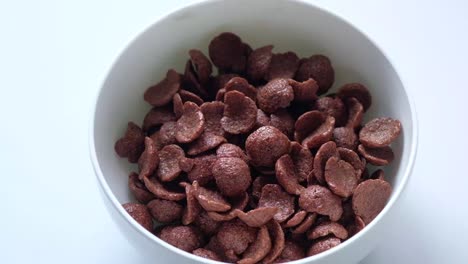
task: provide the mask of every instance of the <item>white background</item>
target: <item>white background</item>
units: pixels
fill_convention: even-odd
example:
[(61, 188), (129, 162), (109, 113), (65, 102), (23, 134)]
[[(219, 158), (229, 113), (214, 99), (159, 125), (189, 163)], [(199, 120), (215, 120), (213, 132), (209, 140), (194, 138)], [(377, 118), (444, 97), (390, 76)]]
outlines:
[[(88, 155), (87, 132), (92, 102), (106, 71), (121, 49), (139, 32), (166, 12), (193, 1), (87, 1), (70, 2), (60, 1), (0, 1), (0, 194), (0, 263), (158, 263), (158, 259), (147, 259), (144, 254), (134, 249), (119, 232), (107, 212), (101, 199)], [(415, 98), (420, 123), (420, 140), (418, 157), (413, 175), (399, 209), (400, 223), (389, 231), (384, 240), (361, 264), (382, 263), (468, 263), (468, 198), (468, 154), (468, 5), (466, 1), (377, 1), (321, 1), (313, 2), (347, 20), (369, 35), (391, 58)]]

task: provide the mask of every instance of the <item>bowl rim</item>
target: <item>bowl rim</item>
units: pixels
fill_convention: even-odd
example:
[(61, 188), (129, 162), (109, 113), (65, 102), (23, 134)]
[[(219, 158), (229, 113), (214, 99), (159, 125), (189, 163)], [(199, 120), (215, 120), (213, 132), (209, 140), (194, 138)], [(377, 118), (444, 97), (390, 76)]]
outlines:
[[(107, 68), (101, 81), (99, 87), (95, 93), (91, 111), (91, 116), (89, 121), (88, 140), (90, 156), (94, 171), (100, 186), (105, 194), (105, 196), (111, 203), (120, 216), (130, 223), (131, 227), (148, 240), (156, 243), (165, 248), (194, 261), (202, 263), (210, 263), (214, 264), (223, 262), (211, 260), (194, 255), (171, 245), (157, 237), (151, 232), (147, 230), (140, 225), (125, 211), (113, 193), (103, 175), (97, 157), (94, 138), (94, 126), (98, 103), (102, 89), (110, 73), (127, 49), (143, 35), (160, 22), (172, 16), (175, 16), (192, 8), (226, 1), (228, 0), (206, 0), (198, 2), (194, 2), (182, 5), (176, 5), (167, 12), (157, 18), (143, 29), (136, 34), (119, 50), (118, 55), (114, 60)], [(414, 168), (418, 147), (418, 122), (415, 103), (411, 90), (407, 89), (403, 77), (385, 51), (364, 32), (347, 20), (332, 12), (313, 3), (302, 0), (286, 0), (289, 2), (302, 5), (308, 8), (313, 8), (341, 22), (354, 29), (375, 47), (384, 57), (395, 72), (397, 77), (400, 81), (409, 103), (413, 130), (410, 136), (411, 143), (408, 163), (402, 174), (402, 178), (399, 185), (393, 188), (393, 195), (384, 208), (375, 219), (360, 232), (337, 246), (319, 254), (294, 261), (287, 262), (293, 264), (303, 264), (324, 259), (358, 241), (382, 219), (400, 198), (402, 193), (407, 186), (411, 174)]]

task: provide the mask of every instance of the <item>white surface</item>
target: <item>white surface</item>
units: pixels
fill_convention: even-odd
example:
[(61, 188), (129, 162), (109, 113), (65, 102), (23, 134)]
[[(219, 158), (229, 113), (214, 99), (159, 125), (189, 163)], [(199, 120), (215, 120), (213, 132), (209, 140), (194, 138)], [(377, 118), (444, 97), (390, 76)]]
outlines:
[[(103, 205), (88, 156), (87, 132), (91, 103), (105, 73), (117, 54), (135, 35), (161, 15), (188, 1), (174, 1), (170, 4), (165, 1), (130, 1), (123, 3), (116, 1), (80, 1), (72, 4), (56, 1), (30, 2), (17, 1), (1, 5), (0, 11), (1, 47), (0, 51), (1, 89), (0, 118), (2, 122), (0, 151), (2, 180), (1, 195), (6, 198), (0, 206), (1, 214), (0, 257), (2, 263), (158, 263), (158, 259), (147, 259), (130, 246), (113, 223)], [(466, 74), (468, 66), (467, 5), (461, 1), (427, 2), (423, 5), (396, 1), (314, 1), (319, 5), (343, 17), (368, 34), (387, 54), (401, 73), (406, 85), (415, 93), (420, 126), (420, 145), (415, 170), (399, 209), (401, 221), (398, 229), (389, 229), (384, 242), (361, 263), (466, 263), (468, 259), (466, 247), (468, 208), (465, 192), (468, 182), (464, 166), (468, 144), (466, 119)]]

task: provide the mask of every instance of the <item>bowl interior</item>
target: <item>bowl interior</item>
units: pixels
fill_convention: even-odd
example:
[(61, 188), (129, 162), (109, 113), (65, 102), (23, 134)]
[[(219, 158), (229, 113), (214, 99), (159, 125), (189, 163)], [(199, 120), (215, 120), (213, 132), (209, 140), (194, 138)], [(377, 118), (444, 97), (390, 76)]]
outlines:
[(328, 13), (304, 3), (292, 1), (251, 1), (213, 1), (195, 5), (178, 11), (164, 18), (141, 34), (127, 47), (112, 67), (101, 89), (95, 109), (93, 137), (98, 168), (118, 201), (122, 203), (132, 200), (127, 185), (129, 171), (136, 171), (135, 165), (129, 165), (125, 159), (118, 158), (114, 151), (114, 142), (124, 133), (128, 120), (140, 124), (150, 107), (143, 99), (143, 94), (146, 88), (162, 79), (170, 67), (183, 73), (183, 66), (188, 57), (188, 50), (192, 48), (201, 49), (206, 55), (209, 41), (220, 32), (229, 31), (237, 34), (254, 48), (273, 43), (275, 52), (295, 51), (299, 57), (307, 57), (319, 53), (327, 55), (335, 68), (336, 78), (332, 91), (349, 82), (361, 82), (369, 88), (373, 97), (373, 104), (366, 115), (366, 119), (381, 116), (388, 116), (401, 120), (403, 127), (403, 133), (393, 145), (396, 158), (394, 162), (386, 168), (386, 174), (395, 190), (402, 183), (404, 172), (408, 166), (413, 136), (413, 127), (412, 112), (407, 95), (397, 74), (385, 56), (365, 36), (348, 24)]

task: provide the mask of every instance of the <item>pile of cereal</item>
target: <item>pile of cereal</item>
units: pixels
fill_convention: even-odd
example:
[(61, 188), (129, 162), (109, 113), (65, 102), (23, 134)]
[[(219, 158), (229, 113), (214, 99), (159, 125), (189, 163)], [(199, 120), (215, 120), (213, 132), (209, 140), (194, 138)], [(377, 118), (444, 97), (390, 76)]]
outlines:
[[(291, 261), (320, 253), (338, 245), (361, 230), (375, 218), (384, 207), (391, 194), (391, 188), (381, 168), (370, 174), (365, 164), (384, 166), (393, 161), (394, 155), (389, 145), (397, 138), (401, 130), (400, 121), (389, 118), (376, 118), (362, 126), (363, 115), (371, 105), (371, 95), (364, 85), (357, 83), (344, 84), (337, 93), (323, 96), (331, 87), (334, 81), (334, 70), (327, 56), (317, 55), (301, 59), (293, 52), (274, 53), (271, 45), (253, 50), (233, 33), (222, 33), (209, 43), (209, 59), (199, 50), (190, 50), (183, 75), (170, 69), (163, 80), (146, 90), (143, 99), (153, 106), (144, 119), (142, 127), (130, 122), (124, 136), (115, 143), (115, 150), (119, 156), (128, 158), (129, 162), (138, 163), (139, 173), (132, 172), (129, 176), (129, 188), (139, 203), (129, 203), (122, 205), (130, 215), (144, 227), (169, 244), (202, 257), (220, 261), (242, 263), (274, 263)], [(212, 76), (212, 63), (218, 68), (218, 75)]]

